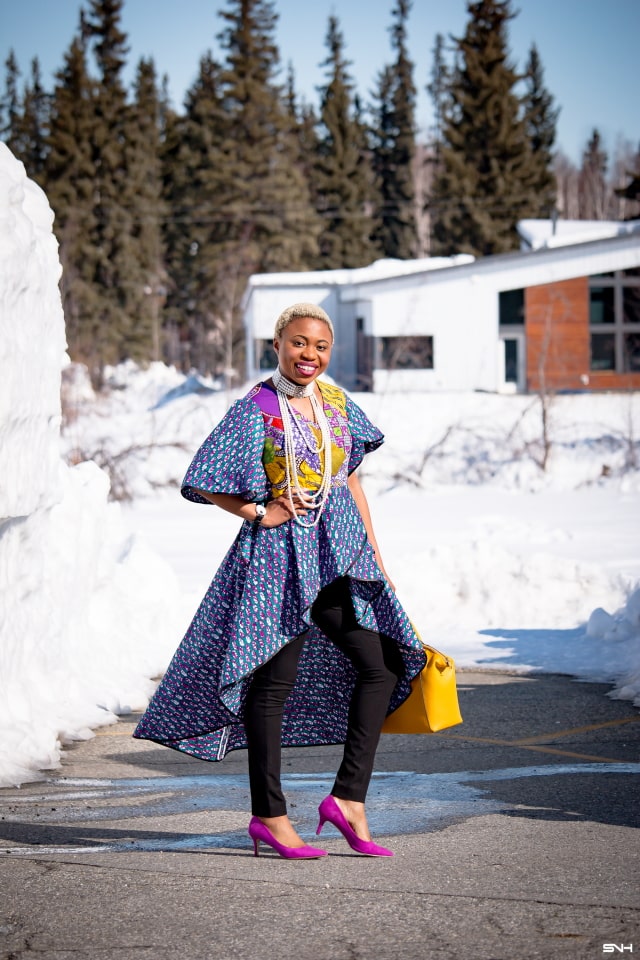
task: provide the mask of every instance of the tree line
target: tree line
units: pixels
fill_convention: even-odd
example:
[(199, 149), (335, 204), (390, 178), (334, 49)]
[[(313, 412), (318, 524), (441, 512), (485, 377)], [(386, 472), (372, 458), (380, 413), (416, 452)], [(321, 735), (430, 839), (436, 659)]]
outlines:
[[(464, 37), (435, 39), (428, 87), (436, 121), (425, 143), (417, 135), (415, 68), (408, 55), (407, 34), (412, 0), (392, 0), (389, 62), (380, 69), (370, 103), (363, 103), (351, 75), (339, 19), (330, 15), (325, 38), (324, 76), (315, 106), (298, 97), (291, 67), (283, 80), (275, 34), (277, 15), (273, 0), (225, 0), (218, 40), (222, 57), (204, 54), (181, 109), (174, 109), (152, 59), (140, 59), (131, 91), (126, 88), (127, 38), (120, 26), (124, 0), (88, 0), (51, 90), (44, 89), (37, 57), (24, 84), (13, 52), (7, 60), (5, 91), (0, 104), (0, 135), (47, 193), (54, 212), (63, 270), (62, 293), (71, 358), (86, 363), (98, 384), (105, 366), (129, 357), (142, 362), (157, 359), (231, 379), (242, 372), (241, 299), (252, 273), (362, 267), (381, 257), (402, 259), (467, 252), (479, 256), (518, 248), (517, 221), (526, 217), (602, 217), (638, 214), (633, 194), (615, 197), (607, 171), (607, 157), (596, 129), (578, 170), (555, 148), (558, 109), (545, 85), (541, 56), (533, 45), (522, 74), (511, 61), (507, 40), (512, 0), (470, 1)], [(617, 172), (619, 187), (640, 167), (639, 156), (628, 147)]]

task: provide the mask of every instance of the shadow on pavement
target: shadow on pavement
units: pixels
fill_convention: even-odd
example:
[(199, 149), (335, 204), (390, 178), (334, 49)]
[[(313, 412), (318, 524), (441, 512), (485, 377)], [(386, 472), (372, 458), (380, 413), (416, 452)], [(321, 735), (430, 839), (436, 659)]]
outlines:
[[(535, 820), (566, 822), (592, 822), (619, 826), (640, 827), (640, 819), (637, 800), (639, 781), (640, 765), (635, 773), (624, 774), (607, 772), (604, 764), (605, 770), (598, 775), (594, 773), (568, 772), (560, 775), (528, 776), (516, 780), (484, 781), (477, 785), (493, 799), (511, 807), (500, 811), (502, 815)], [(474, 784), (472, 776), (468, 782)]]

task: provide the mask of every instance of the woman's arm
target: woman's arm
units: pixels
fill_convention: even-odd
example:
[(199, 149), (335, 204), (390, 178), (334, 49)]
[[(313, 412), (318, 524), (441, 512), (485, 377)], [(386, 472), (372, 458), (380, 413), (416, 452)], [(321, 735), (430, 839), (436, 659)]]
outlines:
[(368, 538), (373, 548), (377, 563), (391, 587), (395, 592), (395, 586), (386, 572), (375, 536), (367, 499), (355, 470), (350, 475), (348, 479), (348, 485), (363, 521)]
[[(255, 503), (248, 501), (237, 495), (217, 493), (211, 493), (199, 489), (197, 492), (216, 506), (244, 520), (255, 521), (256, 517), (256, 507)], [(266, 514), (260, 523), (262, 527), (270, 528), (280, 525), (293, 517), (293, 511), (290, 501), (284, 497), (280, 497), (266, 504)], [(307, 511), (298, 509), (298, 514), (303, 514)]]

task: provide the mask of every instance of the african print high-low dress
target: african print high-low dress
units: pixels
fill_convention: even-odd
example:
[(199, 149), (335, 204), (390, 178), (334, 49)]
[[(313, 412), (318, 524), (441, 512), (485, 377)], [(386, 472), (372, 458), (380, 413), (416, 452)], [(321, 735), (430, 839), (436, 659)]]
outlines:
[[(356, 674), (350, 663), (310, 619), (310, 609), (321, 588), (340, 576), (348, 576), (356, 618), (363, 627), (389, 635), (399, 644), (406, 672), (395, 688), (389, 710), (395, 709), (410, 693), (410, 681), (426, 664), (422, 646), (402, 607), (378, 567), (359, 512), (347, 484), (348, 476), (384, 439), (362, 411), (341, 389), (318, 381), (331, 434), (332, 487), (318, 525), (305, 529), (293, 520), (270, 529), (245, 521), (220, 567), (134, 734), (206, 760), (221, 760), (229, 750), (247, 747), (243, 719), (244, 703), (253, 672), (295, 637), (307, 631), (294, 688), (283, 710), (282, 744), (292, 746), (344, 743), (348, 711)], [(234, 404), (197, 452), (183, 481), (182, 494), (193, 502), (209, 503), (198, 491), (239, 495), (248, 501), (265, 502), (286, 492), (283, 428), (275, 389), (262, 382)], [(318, 430), (295, 410), (294, 430), (297, 470), (301, 485), (308, 490), (318, 490), (324, 466), (316, 450)]]

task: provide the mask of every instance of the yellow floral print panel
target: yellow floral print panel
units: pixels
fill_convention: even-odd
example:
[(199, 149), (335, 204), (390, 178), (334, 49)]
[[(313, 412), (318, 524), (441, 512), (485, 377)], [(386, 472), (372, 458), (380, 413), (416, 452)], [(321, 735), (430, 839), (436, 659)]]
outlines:
[[(263, 454), (263, 462), (265, 471), (271, 486), (273, 499), (281, 496), (287, 492), (286, 463), (284, 452), (274, 441), (272, 437), (266, 437)], [(300, 486), (305, 490), (312, 492), (319, 490), (322, 480), (322, 473), (324, 469), (324, 452), (317, 458), (320, 463), (320, 470), (314, 470), (302, 455), (296, 456), (296, 472)], [(332, 477), (337, 474), (345, 459), (345, 450), (332, 442), (331, 447), (331, 467)], [(308, 424), (315, 437), (320, 443), (320, 432), (316, 426)]]
[(317, 381), (317, 384), (323, 397), (324, 402), (336, 408), (346, 419), (346, 395), (343, 390), (335, 386), (322, 381)]

